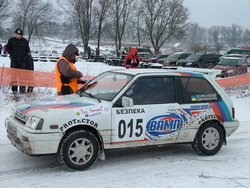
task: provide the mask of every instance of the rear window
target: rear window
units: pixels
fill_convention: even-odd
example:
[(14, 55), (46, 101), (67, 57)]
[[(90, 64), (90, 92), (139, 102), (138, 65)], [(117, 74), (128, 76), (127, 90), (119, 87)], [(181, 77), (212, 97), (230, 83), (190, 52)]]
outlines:
[(180, 80), (180, 87), (181, 95), (180, 93), (182, 103), (186, 103), (205, 102), (211, 102), (220, 100), (220, 96), (219, 95), (213, 87), (207, 80), (203, 78), (191, 77), (181, 77)]

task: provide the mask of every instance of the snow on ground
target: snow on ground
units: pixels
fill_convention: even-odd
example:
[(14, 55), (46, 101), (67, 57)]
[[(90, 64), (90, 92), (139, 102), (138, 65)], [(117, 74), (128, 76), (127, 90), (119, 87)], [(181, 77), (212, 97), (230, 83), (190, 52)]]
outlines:
[[(203, 157), (197, 155), (189, 144), (180, 144), (176, 145), (172, 144), (160, 147), (154, 146), (138, 148), (113, 150), (106, 151), (106, 161), (98, 161), (90, 170), (79, 172), (69, 172), (62, 169), (57, 160), (56, 155), (48, 156), (34, 157), (24, 154), (11, 145), (7, 137), (4, 122), (5, 118), (11, 113), (11, 107), (18, 102), (8, 99), (3, 91), (9, 90), (9, 87), (2, 87), (0, 93), (0, 157), (0, 187), (8, 188), (19, 187), (23, 188), (32, 187), (40, 188), (59, 187), (63, 188), (70, 187), (112, 188), (123, 188), (127, 187), (140, 188), (149, 188), (153, 187), (170, 188), (194, 188), (198, 187), (209, 188), (229, 188), (250, 187), (250, 162), (249, 158), (250, 154), (250, 118), (249, 114), (250, 106), (250, 96), (246, 96), (242, 98), (240, 93), (230, 96), (234, 102), (236, 111), (236, 117), (240, 122), (240, 126), (238, 130), (228, 138), (228, 145), (222, 147), (221, 151), (216, 155)], [(103, 63), (82, 61), (76, 63), (77, 68), (85, 74), (90, 75), (97, 75), (101, 72), (119, 67), (108, 66)], [(47, 88), (35, 88), (35, 93), (29, 98), (25, 100), (33, 100), (34, 98), (47, 97), (51, 95), (55, 95), (55, 89)], [(50, 62), (35, 62), (35, 70), (41, 71), (54, 72), (54, 63)], [(0, 57), (0, 66), (9, 67), (9, 58)]]

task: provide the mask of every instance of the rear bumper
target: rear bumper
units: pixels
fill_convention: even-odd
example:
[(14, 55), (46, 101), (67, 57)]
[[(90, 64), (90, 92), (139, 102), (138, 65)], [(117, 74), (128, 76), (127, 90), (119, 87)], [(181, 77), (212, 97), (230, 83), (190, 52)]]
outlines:
[(238, 128), (240, 123), (239, 122), (238, 120), (234, 120), (229, 122), (224, 122), (224, 125), (226, 133), (226, 137), (230, 136), (231, 134), (235, 132)]

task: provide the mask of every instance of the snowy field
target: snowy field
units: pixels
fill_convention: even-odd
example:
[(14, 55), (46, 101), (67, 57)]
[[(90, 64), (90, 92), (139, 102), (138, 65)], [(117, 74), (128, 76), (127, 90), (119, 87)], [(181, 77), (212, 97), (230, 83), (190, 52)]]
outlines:
[[(30, 100), (56, 95), (55, 88), (36, 88), (34, 93), (18, 102), (12, 100), (6, 97), (6, 92), (10, 92), (9, 87), (1, 87), (0, 96), (0, 165), (0, 188), (12, 188), (16, 187), (23, 188), (31, 187), (38, 188), (44, 188), (57, 187), (64, 188), (68, 187), (109, 188), (150, 188), (154, 187), (167, 188), (194, 188), (198, 187), (209, 188), (245, 188), (250, 187), (250, 118), (249, 114), (250, 106), (250, 95), (246, 93), (250, 93), (249, 89), (245, 92), (244, 97), (241, 97), (243, 91), (239, 91), (230, 96), (234, 102), (236, 111), (236, 117), (240, 122), (240, 126), (238, 130), (227, 139), (228, 143), (227, 146), (223, 146), (219, 153), (213, 156), (202, 157), (197, 155), (189, 144), (168, 145), (159, 147), (154, 146), (132, 149), (128, 149), (110, 150), (106, 151), (106, 161), (98, 161), (90, 170), (79, 172), (69, 172), (62, 169), (57, 160), (56, 156), (50, 156), (32, 157), (24, 154), (11, 145), (7, 137), (4, 122), (5, 118), (11, 113), (11, 107), (23, 100)], [(86, 75), (97, 75), (104, 71), (119, 68), (110, 66), (97, 62), (88, 62), (82, 60), (76, 63), (76, 67)], [(35, 62), (35, 70), (40, 71), (53, 72), (55, 63), (51, 62)], [(4, 57), (0, 57), (0, 66), (9, 67), (9, 58)], [(58, 47), (58, 52), (63, 49)]]

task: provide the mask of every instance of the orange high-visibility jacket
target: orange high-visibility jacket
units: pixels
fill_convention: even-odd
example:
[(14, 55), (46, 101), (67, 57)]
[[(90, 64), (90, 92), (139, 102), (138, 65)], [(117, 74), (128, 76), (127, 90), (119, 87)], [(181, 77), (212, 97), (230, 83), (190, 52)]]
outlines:
[(66, 83), (62, 83), (62, 77), (63, 75), (59, 72), (58, 68), (58, 64), (60, 60), (65, 60), (69, 64), (72, 69), (76, 70), (76, 68), (73, 63), (69, 62), (65, 57), (62, 57), (57, 61), (55, 70), (56, 72), (56, 80), (57, 92), (60, 93), (62, 92), (62, 86), (68, 86), (73, 90), (71, 91), (76, 92), (78, 88), (77, 78), (70, 78), (72, 79), (68, 78), (67, 80), (69, 81)]

